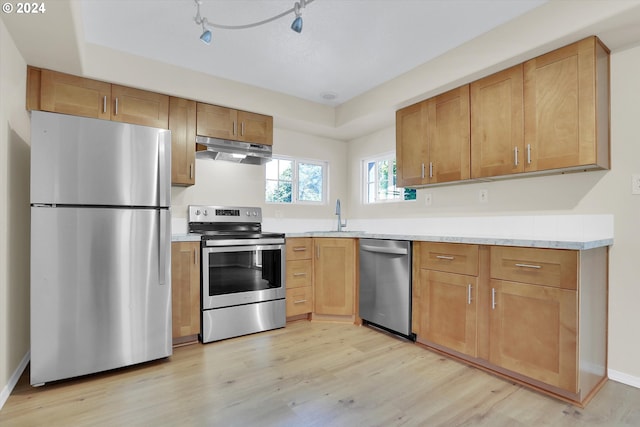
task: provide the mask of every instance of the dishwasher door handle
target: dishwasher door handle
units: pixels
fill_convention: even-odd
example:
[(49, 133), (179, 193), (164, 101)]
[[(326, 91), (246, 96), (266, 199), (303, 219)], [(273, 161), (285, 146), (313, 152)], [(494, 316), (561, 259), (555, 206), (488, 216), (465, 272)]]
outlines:
[(361, 244), (360, 247), (363, 250), (371, 252), (388, 254), (401, 255), (407, 255), (409, 251), (405, 248), (388, 248)]

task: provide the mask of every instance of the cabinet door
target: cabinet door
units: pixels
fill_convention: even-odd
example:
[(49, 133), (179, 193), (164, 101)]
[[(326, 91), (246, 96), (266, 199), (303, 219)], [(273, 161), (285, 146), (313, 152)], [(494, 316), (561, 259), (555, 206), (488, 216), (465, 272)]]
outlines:
[(172, 158), (172, 185), (181, 185), (186, 186), (195, 184), (195, 152), (196, 120), (196, 102), (189, 100), (179, 98), (171, 97), (169, 109), (169, 128), (171, 131), (172, 150), (171, 154)]
[(355, 263), (356, 247), (354, 239), (327, 238), (316, 238), (314, 242), (315, 248), (314, 278), (314, 293), (315, 313), (329, 315), (354, 315), (355, 274)]
[(426, 102), (422, 102), (397, 111), (396, 116), (396, 148), (397, 178), (398, 186), (403, 187), (415, 185), (420, 185), (427, 182), (425, 171), (428, 149), (426, 131)]
[(427, 133), (429, 152), (429, 165), (427, 169), (430, 183), (452, 182), (470, 178), (470, 123), (469, 100), (469, 84), (427, 100)]
[(477, 353), (476, 347), (477, 339), (476, 327), (477, 323), (477, 308), (476, 299), (478, 284), (478, 277), (421, 269), (420, 274), (420, 298), (419, 305), (420, 337), (437, 344), (468, 355), (475, 357)]
[(271, 145), (273, 144), (273, 118), (269, 116), (242, 111), (238, 111), (237, 114), (239, 140), (258, 144)]
[(172, 330), (173, 339), (198, 334), (200, 330), (200, 242), (172, 242), (172, 262)]
[(197, 103), (197, 134), (201, 136), (234, 140), (238, 140), (237, 121), (237, 111), (233, 109), (202, 103)]
[(504, 368), (573, 393), (577, 391), (577, 291), (520, 283), (495, 280), (491, 280), (492, 302), (490, 317), (490, 362)]
[[(545, 170), (601, 163), (608, 168), (608, 110), (600, 104), (608, 105), (608, 56), (596, 53), (603, 49), (594, 36), (533, 59), (524, 63), (525, 138), (525, 142), (530, 150), (530, 161), (524, 168), (529, 171)], [(599, 152), (598, 143), (603, 144)]]
[(111, 115), (111, 84), (66, 74), (47, 70), (41, 70), (40, 108), (45, 111), (109, 120)]
[(113, 100), (113, 105), (111, 119), (113, 121), (123, 122), (159, 128), (168, 129), (169, 101), (169, 96), (138, 89), (116, 85), (112, 85), (111, 92)]
[(471, 83), (470, 88), (471, 112), (471, 178), (491, 177), (523, 172), (525, 159), (524, 142), (523, 70), (521, 64)]

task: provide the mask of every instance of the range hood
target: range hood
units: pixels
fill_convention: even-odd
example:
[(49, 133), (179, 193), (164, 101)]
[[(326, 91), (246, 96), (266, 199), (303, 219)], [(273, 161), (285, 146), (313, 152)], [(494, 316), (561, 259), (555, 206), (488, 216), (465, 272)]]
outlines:
[(200, 159), (219, 160), (223, 160), (238, 163), (261, 165), (266, 163), (272, 159), (272, 146), (214, 138), (200, 136), (196, 136), (196, 143), (206, 146), (206, 150), (196, 151), (196, 158)]

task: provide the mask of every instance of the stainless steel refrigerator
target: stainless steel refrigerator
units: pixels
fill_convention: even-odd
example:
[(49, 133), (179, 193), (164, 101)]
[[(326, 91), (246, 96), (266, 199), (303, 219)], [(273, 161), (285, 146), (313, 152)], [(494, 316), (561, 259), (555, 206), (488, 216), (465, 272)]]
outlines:
[(171, 331), (170, 210), (170, 130), (37, 111), (33, 111), (31, 118), (32, 145), (31, 150), (31, 385), (40, 385), (47, 382), (113, 369), (172, 355)]

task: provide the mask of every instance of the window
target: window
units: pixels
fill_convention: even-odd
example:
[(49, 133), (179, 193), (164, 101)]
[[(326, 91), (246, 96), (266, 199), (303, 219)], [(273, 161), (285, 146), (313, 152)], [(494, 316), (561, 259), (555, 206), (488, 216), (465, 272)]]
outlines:
[(265, 202), (282, 203), (300, 203), (321, 204), (325, 202), (325, 188), (327, 164), (321, 161), (281, 158), (274, 158), (266, 164), (265, 173), (266, 184), (265, 189)]
[(373, 203), (404, 200), (416, 200), (416, 190), (396, 186), (396, 164), (395, 153), (389, 153), (385, 155), (363, 161), (364, 179), (364, 193), (365, 203)]

